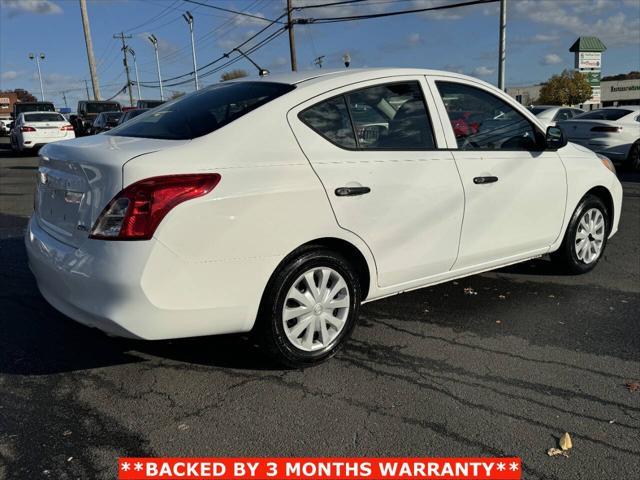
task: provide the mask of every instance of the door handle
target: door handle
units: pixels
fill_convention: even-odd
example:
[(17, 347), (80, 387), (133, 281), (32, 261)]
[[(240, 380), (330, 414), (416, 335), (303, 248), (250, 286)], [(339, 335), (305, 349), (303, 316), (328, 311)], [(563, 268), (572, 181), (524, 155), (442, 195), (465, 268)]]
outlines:
[(474, 177), (473, 181), (475, 185), (476, 184), (483, 184), (494, 183), (498, 181), (498, 177), (496, 176), (482, 176), (478, 177)]
[(335, 189), (335, 195), (340, 197), (345, 196), (356, 196), (366, 194), (370, 192), (371, 190), (369, 187), (361, 186), (359, 187), (340, 187)]

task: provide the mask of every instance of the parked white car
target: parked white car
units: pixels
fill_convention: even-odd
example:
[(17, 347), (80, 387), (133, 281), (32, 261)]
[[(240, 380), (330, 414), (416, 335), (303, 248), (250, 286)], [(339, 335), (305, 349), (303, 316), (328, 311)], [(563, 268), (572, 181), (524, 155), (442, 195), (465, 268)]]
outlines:
[(628, 168), (638, 171), (640, 167), (640, 106), (621, 106), (617, 107), (608, 107), (591, 111), (570, 120), (558, 123), (571, 141), (589, 148), (614, 160), (624, 162)]
[(18, 116), (11, 131), (10, 138), (11, 147), (16, 151), (22, 152), (39, 148), (48, 143), (71, 139), (75, 138), (74, 130), (70, 123), (66, 120), (62, 114), (55, 112), (41, 112), (35, 111), (22, 113)]
[(585, 113), (584, 110), (572, 107), (539, 105), (530, 106), (529, 109), (541, 122), (541, 123), (547, 127), (552, 126), (556, 126), (557, 122), (569, 120), (578, 115)]
[[(583, 147), (567, 143), (558, 127), (545, 132), (537, 118), (499, 89), (479, 80), (453, 73), (413, 69), (368, 69), (336, 72), (308, 72), (216, 84), (167, 103), (101, 135), (46, 146), (42, 149), (34, 211), (26, 236), (29, 263), (44, 297), (57, 309), (79, 322), (114, 334), (144, 339), (157, 339), (255, 331), (275, 357), (288, 366), (306, 366), (331, 357), (345, 342), (356, 324), (359, 304), (538, 257), (550, 252), (569, 272), (591, 271), (602, 255), (608, 239), (617, 231), (623, 192), (610, 161)], [(355, 105), (376, 109), (378, 121), (361, 125), (349, 111)], [(473, 104), (473, 124), (455, 134), (451, 121)]]

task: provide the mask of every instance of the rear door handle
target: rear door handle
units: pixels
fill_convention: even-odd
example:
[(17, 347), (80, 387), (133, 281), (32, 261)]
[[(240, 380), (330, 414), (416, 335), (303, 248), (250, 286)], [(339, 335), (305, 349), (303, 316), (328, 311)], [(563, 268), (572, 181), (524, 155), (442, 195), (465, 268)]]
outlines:
[(356, 196), (365, 194), (370, 193), (371, 189), (368, 187), (362, 186), (357, 187), (340, 187), (335, 189), (335, 195), (340, 197), (345, 196)]
[(480, 177), (475, 177), (473, 180), (474, 184), (481, 184), (494, 183), (498, 181), (498, 177), (496, 176), (482, 176)]

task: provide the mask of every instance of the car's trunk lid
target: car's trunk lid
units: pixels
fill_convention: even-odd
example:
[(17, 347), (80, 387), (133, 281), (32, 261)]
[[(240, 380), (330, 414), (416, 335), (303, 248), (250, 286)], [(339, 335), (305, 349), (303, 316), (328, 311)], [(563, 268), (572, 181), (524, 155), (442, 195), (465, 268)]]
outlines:
[(123, 188), (123, 166), (130, 160), (141, 155), (182, 144), (187, 141), (163, 140), (100, 135), (82, 138), (67, 142), (47, 144), (42, 150), (37, 180), (35, 203), (35, 215), (40, 226), (59, 241), (77, 247), (87, 237), (95, 221), (108, 202)]
[(617, 121), (599, 120), (583, 120), (576, 119), (559, 122), (559, 125), (570, 141), (588, 140), (594, 136), (592, 129), (595, 127), (613, 127), (618, 125)]

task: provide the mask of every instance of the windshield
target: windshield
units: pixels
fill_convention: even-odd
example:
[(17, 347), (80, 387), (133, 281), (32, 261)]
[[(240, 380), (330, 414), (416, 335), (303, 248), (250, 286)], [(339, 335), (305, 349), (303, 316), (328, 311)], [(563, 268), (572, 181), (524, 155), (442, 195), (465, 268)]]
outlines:
[(548, 107), (530, 107), (527, 109), (535, 115), (537, 115), (549, 109)]
[(117, 110), (120, 110), (120, 105), (117, 103), (87, 103), (86, 108), (87, 113), (99, 113)]
[(25, 121), (30, 122), (66, 122), (65, 118), (59, 113), (29, 113), (24, 115)]
[(129, 121), (112, 130), (108, 135), (177, 140), (192, 139), (208, 134), (295, 88), (293, 85), (264, 82), (241, 82), (215, 85), (164, 104), (147, 113)]
[(575, 119), (586, 120), (590, 119), (611, 120), (617, 120), (631, 113), (631, 110), (623, 109), (603, 109), (599, 110), (596, 110), (579, 115), (573, 118)]

